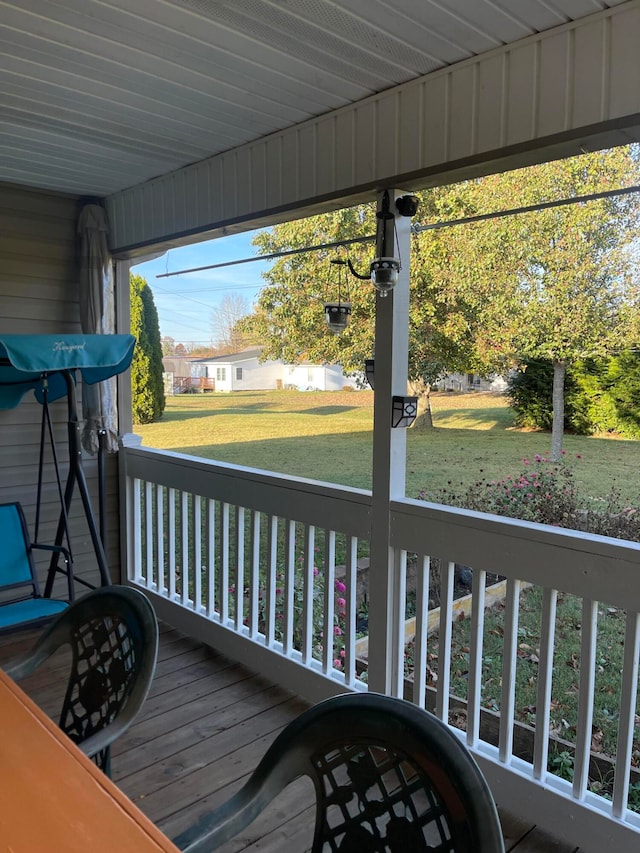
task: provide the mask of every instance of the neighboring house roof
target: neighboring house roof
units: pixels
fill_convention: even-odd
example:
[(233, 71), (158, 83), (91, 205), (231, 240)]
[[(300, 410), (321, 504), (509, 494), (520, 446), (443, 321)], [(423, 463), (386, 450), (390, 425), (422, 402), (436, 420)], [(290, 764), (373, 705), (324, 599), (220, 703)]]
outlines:
[(162, 359), (163, 366), (166, 371), (174, 371), (177, 369), (189, 367), (190, 360), (187, 356), (173, 355), (163, 356)]
[(249, 360), (255, 358), (259, 358), (263, 348), (249, 348), (236, 353), (227, 354), (220, 356), (191, 359), (191, 363), (234, 363)]

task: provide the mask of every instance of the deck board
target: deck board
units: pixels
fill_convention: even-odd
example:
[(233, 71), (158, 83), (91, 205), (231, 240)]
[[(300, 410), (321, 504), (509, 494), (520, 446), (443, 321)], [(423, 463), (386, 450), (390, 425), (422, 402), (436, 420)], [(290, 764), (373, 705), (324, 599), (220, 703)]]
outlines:
[[(156, 675), (140, 718), (112, 747), (112, 772), (115, 783), (171, 838), (188, 828), (201, 816), (226, 801), (244, 783), (278, 733), (307, 706), (303, 700), (200, 643), (162, 625)], [(305, 779), (291, 785), (254, 823), (225, 846), (224, 853), (272, 853), (305, 851), (310, 848), (314, 822), (314, 797), (311, 782)], [(577, 848), (561, 843), (516, 816), (501, 813), (506, 853), (578, 853)], [(26, 692), (54, 718), (64, 687), (62, 656), (21, 683)], [(0, 665), (29, 648), (34, 635), (16, 634), (0, 638)]]

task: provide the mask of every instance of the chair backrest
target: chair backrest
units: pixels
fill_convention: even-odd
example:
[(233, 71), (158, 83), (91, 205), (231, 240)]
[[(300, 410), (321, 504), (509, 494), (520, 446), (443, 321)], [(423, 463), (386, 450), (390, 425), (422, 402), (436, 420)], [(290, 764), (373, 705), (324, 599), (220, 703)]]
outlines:
[(369, 693), (344, 695), (325, 701), (306, 711), (278, 736), (244, 787), (232, 799), (175, 839), (175, 844), (189, 853), (202, 853), (215, 850), (249, 824), (284, 787), (304, 774), (312, 779), (316, 793), (316, 821), (312, 853), (324, 850), (352, 853), (425, 851), (454, 851), (458, 853), (503, 853), (504, 844), (494, 800), (479, 767), (456, 734), (434, 716), (403, 700)]
[(0, 592), (9, 591), (14, 593), (13, 597), (39, 596), (39, 588), (30, 550), (30, 540), (23, 511), (21, 505), (16, 502), (0, 504)]
[(109, 770), (108, 745), (125, 731), (134, 719), (146, 697), (154, 674), (158, 648), (158, 627), (154, 611), (148, 599), (136, 589), (122, 586), (110, 586), (98, 589), (75, 601), (50, 624), (26, 658), (5, 668), (8, 674), (17, 680), (29, 674), (62, 646), (71, 646), (71, 658), (69, 678), (58, 725), (105, 771)]

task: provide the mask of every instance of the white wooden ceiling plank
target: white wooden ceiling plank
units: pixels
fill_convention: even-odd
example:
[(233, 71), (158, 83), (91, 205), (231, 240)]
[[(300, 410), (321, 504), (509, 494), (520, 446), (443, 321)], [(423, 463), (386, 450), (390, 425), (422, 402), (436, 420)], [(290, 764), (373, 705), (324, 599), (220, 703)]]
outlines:
[(34, 152), (50, 153), (54, 156), (59, 152), (65, 153), (68, 157), (77, 158), (86, 156), (88, 164), (95, 164), (97, 160), (106, 165), (113, 164), (122, 170), (126, 168), (136, 175), (145, 165), (146, 159), (143, 151), (125, 160), (117, 150), (78, 139), (73, 137), (58, 135), (47, 130), (38, 129), (31, 126), (26, 128), (15, 122), (0, 120), (0, 136), (2, 143), (11, 144)]
[[(395, 29), (401, 27), (404, 38), (409, 38), (411, 44), (420, 42), (414, 40), (416, 35), (425, 40), (425, 50), (433, 52), (446, 60), (446, 65), (499, 46), (502, 42), (488, 27), (481, 23), (481, 16), (464, 14), (451, 8), (449, 2), (445, 3), (434, 0), (427, 0), (419, 5), (406, 0), (401, 0), (391, 6), (381, 0), (374, 0), (372, 8), (377, 10), (376, 18), (381, 24)], [(393, 19), (400, 19), (394, 26)]]
[(45, 167), (40, 168), (37, 163), (7, 157), (3, 157), (2, 170), (2, 180), (8, 183), (14, 183), (38, 189), (45, 185), (51, 191), (63, 192), (80, 195), (88, 194), (102, 195), (108, 193), (109, 187), (113, 185), (112, 181), (99, 181), (92, 173), (89, 175), (80, 173), (77, 169), (71, 171), (55, 170)]
[[(424, 25), (417, 19), (414, 6), (411, 14), (405, 15), (395, 4), (391, 6), (382, 0), (369, 0), (364, 4), (359, 1), (318, 3), (314, 0), (298, 0), (294, 5), (286, 6), (278, 0), (253, 0), (254, 6), (267, 5), (271, 7), (279, 20), (283, 32), (293, 29), (302, 42), (320, 32), (320, 43), (329, 57), (336, 51), (335, 38), (338, 37), (349, 45), (354, 61), (376, 68), (376, 63), (390, 63), (411, 73), (402, 75), (399, 79), (426, 73), (442, 66), (453, 49), (457, 58), (463, 58), (465, 54), (448, 40), (438, 35), (434, 27)], [(287, 17), (293, 20), (293, 27), (287, 23)], [(305, 29), (310, 24), (315, 30)], [(391, 80), (392, 68), (388, 72)]]
[(623, 0), (612, 0), (612, 2), (602, 2), (602, 0), (547, 0), (549, 6), (559, 10), (570, 20), (576, 19), (593, 13), (615, 5)]
[(593, 59), (602, 56), (603, 41), (607, 38), (607, 27), (605, 21), (599, 20), (588, 26), (583, 27), (576, 31), (573, 46), (573, 65), (572, 72), (574, 79), (580, 83), (572, 89), (572, 123), (586, 125), (604, 120), (603, 109), (603, 88), (605, 81), (602, 62)]
[(476, 99), (476, 87), (474, 83), (474, 78), (477, 72), (475, 65), (466, 65), (458, 69), (453, 69), (450, 75), (450, 120), (449, 131), (450, 137), (449, 156), (453, 160), (471, 156), (474, 152), (476, 129), (475, 121), (477, 104)]
[(335, 159), (337, 154), (335, 136), (335, 116), (331, 115), (319, 120), (317, 124), (317, 150), (316, 167), (318, 183), (320, 185), (335, 188)]
[(96, 165), (94, 152), (89, 149), (82, 151), (76, 150), (72, 153), (61, 146), (57, 148), (48, 147), (43, 153), (41, 147), (31, 139), (7, 135), (0, 144), (0, 151), (3, 150), (15, 160), (20, 159), (26, 164), (30, 162), (37, 162), (42, 167), (48, 167), (52, 169), (62, 169), (67, 168), (77, 172), (90, 168), (96, 176), (111, 177), (118, 171), (124, 179), (129, 176), (129, 180), (135, 180), (139, 172), (138, 168), (128, 164), (123, 164), (115, 159), (109, 162), (103, 159)]
[(569, 48), (570, 34), (566, 32), (549, 35), (541, 44), (538, 71), (538, 103), (546, 105), (544, 110), (538, 110), (537, 129), (541, 135), (550, 135), (559, 133), (566, 129), (569, 115), (567, 80), (569, 57)]
[[(511, 3), (502, 7), (488, 0), (446, 0), (446, 4), (441, 4), (449, 15), (455, 16), (471, 30), (476, 30), (488, 39), (493, 39), (494, 43), (503, 44), (518, 40), (534, 33), (535, 29), (525, 20), (514, 15), (511, 10)], [(421, 5), (414, 13), (429, 19), (432, 3)], [(475, 40), (470, 46), (475, 54), (481, 53)], [(410, 6), (412, 0), (401, 0), (404, 4)]]
[(412, 164), (418, 161), (423, 143), (422, 135), (423, 129), (423, 101), (421, 95), (421, 87), (417, 85), (407, 87), (400, 95), (399, 114), (397, 130), (398, 138), (398, 170), (400, 174), (408, 172), (411, 168)]
[[(162, 103), (167, 100), (195, 110), (214, 109), (223, 110), (231, 106), (236, 114), (243, 108), (246, 120), (255, 121), (254, 115), (280, 121), (295, 122), (310, 117), (310, 112), (289, 108), (285, 101), (276, 102), (264, 98), (236, 85), (234, 81), (215, 80), (180, 66), (162, 57), (150, 57), (117, 44), (93, 39), (92, 46), (95, 52), (88, 48), (89, 40), (84, 37), (83, 44), (73, 44), (74, 38), (67, 37), (61, 41), (45, 40), (40, 36), (7, 25), (3, 15), (0, 36), (10, 48), (5, 49), (8, 56), (28, 57), (52, 71), (68, 77), (70, 85), (82, 90), (92, 82), (109, 84), (119, 91), (134, 91)], [(65, 27), (65, 35), (74, 32)]]
[(244, 202), (252, 197), (251, 147), (245, 146), (235, 151), (235, 187), (236, 197), (238, 202)]
[[(378, 162), (438, 164), (454, 151), (486, 151), (498, 136), (502, 143), (567, 128), (568, 117), (588, 119), (596, 103), (604, 120), (638, 110), (638, 48), (626, 31), (637, 32), (632, 16), (640, 10), (637, 0), (336, 0), (29, 0), (1, 0), (0, 5), (0, 110), (9, 123), (0, 144), (12, 146), (24, 140), (25, 166), (21, 175), (15, 160), (0, 164), (0, 178), (47, 189), (110, 193), (214, 156), (260, 142), (249, 159), (255, 182), (259, 163), (281, 163), (278, 175), (268, 175), (262, 195), (283, 205), (315, 186), (348, 187), (372, 180)], [(505, 71), (514, 94), (508, 109), (497, 107), (505, 77), (498, 75), (498, 65), (478, 66), (475, 94), (451, 86), (452, 77), (437, 70), (434, 79), (399, 91), (400, 100), (418, 99), (417, 117), (399, 110), (403, 136), (384, 134), (379, 115), (366, 115), (372, 100), (398, 83), (521, 38), (593, 14), (608, 21), (609, 52), (596, 68), (588, 65), (589, 52), (599, 39), (585, 35), (577, 37), (575, 61), (594, 85), (578, 87), (571, 106), (562, 93), (570, 64), (561, 35), (554, 49), (547, 40), (539, 49), (537, 70), (523, 67), (518, 84), (517, 54), (508, 57), (517, 72)], [(231, 193), (221, 201), (196, 189), (197, 211), (246, 211), (238, 192), (235, 156), (212, 164), (218, 186)], [(304, 155), (293, 126), (308, 126), (315, 153)], [(77, 173), (59, 168), (65, 144), (71, 165), (75, 151)], [(325, 146), (326, 129), (335, 121), (335, 148)], [(300, 157), (308, 158), (313, 174), (305, 174)], [(526, 106), (514, 96), (522, 84)], [(228, 163), (234, 163), (230, 177), (222, 175)], [(538, 113), (540, 101), (554, 106)], [(461, 125), (471, 134), (463, 144)], [(29, 170), (28, 157), (41, 164)], [(600, 11), (620, 6), (613, 15)], [(597, 92), (592, 103), (586, 89)], [(171, 222), (181, 218), (172, 210)]]
[[(336, 62), (318, 64), (310, 60), (303, 51), (300, 56), (290, 53), (294, 48), (298, 50), (289, 32), (283, 34), (276, 45), (265, 38), (254, 38), (241, 29), (235, 29), (227, 23), (223, 13), (227, 15), (233, 11), (221, 4), (217, 7), (215, 16), (200, 14), (182, 0), (176, 3), (170, 1), (159, 3), (154, 0), (136, 0), (135, 8), (145, 20), (156, 22), (171, 31), (201, 40), (208, 45), (211, 51), (241, 57), (246, 74), (259, 79), (266, 71), (277, 72), (288, 78), (289, 84), (296, 81), (302, 81), (334, 96), (341, 90), (348, 101), (362, 97), (373, 84), (370, 74), (365, 84), (357, 80), (365, 75), (351, 60), (349, 52), (344, 50), (342, 56), (336, 56)], [(125, 14), (131, 10), (132, 4), (127, 0), (110, 0), (109, 4)], [(378, 69), (374, 69), (373, 79), (378, 81), (376, 85), (384, 85), (384, 78)]]
[(393, 175), (398, 173), (397, 150), (399, 115), (398, 109), (399, 103), (399, 94), (394, 91), (380, 97), (377, 102), (376, 106), (375, 127), (377, 131), (375, 149), (375, 169), (377, 174), (384, 175)]
[(533, 32), (539, 32), (568, 22), (572, 19), (565, 13), (562, 7), (562, 2), (551, 3), (547, 0), (490, 0), (492, 4), (504, 12), (512, 15), (517, 19), (527, 23), (531, 28)]
[[(232, 81), (235, 86), (243, 89), (250, 88), (253, 93), (275, 101), (283, 100), (301, 110), (308, 111), (311, 103), (317, 112), (333, 105), (336, 85), (335, 81), (327, 92), (323, 91), (320, 81), (309, 82), (291, 74), (256, 62), (248, 63), (247, 58), (230, 49), (224, 43), (216, 47), (200, 27), (193, 26), (193, 32), (182, 32), (174, 26), (168, 26), (133, 13), (126, 7), (118, 8), (104, 3), (90, 4), (85, 0), (59, 0), (57, 5), (66, 11), (66, 21), (88, 35), (96, 31), (112, 42), (123, 44), (152, 56), (163, 54), (174, 62), (199, 73), (212, 81)], [(25, 0), (22, 7), (29, 1), (31, 9), (38, 6), (38, 0)]]
[(425, 79), (422, 86), (423, 90), (424, 108), (423, 116), (424, 124), (423, 132), (424, 150), (421, 161), (430, 164), (446, 161), (448, 157), (449, 141), (450, 93), (450, 72)]
[(303, 126), (296, 131), (298, 139), (298, 167), (299, 171), (298, 182), (298, 189), (304, 198), (311, 198), (317, 193), (317, 140), (315, 124)]
[(283, 205), (282, 178), (282, 140), (280, 134), (265, 140), (265, 155), (266, 159), (265, 172), (266, 187), (267, 197), (274, 200), (277, 206)]
[[(266, 42), (292, 62), (331, 71), (345, 79), (368, 85), (365, 81), (378, 78), (377, 89), (384, 80), (405, 80), (421, 71), (406, 65), (406, 57), (400, 49), (399, 41), (387, 32), (381, 34), (364, 19), (351, 17), (339, 4), (324, 2), (320, 22), (304, 20), (299, 13), (305, 0), (298, 0), (285, 10), (278, 5), (260, 0), (245, 0), (241, 3), (220, 3), (216, 0), (179, 0), (181, 8), (187, 7), (235, 33), (242, 32), (258, 44)], [(415, 56), (414, 61), (424, 63), (425, 57)], [(424, 73), (433, 67), (429, 66)]]
[[(81, 125), (91, 121), (105, 121), (136, 129), (142, 124), (147, 132), (161, 135), (176, 144), (197, 143), (198, 136), (209, 136), (214, 132), (225, 147), (231, 147), (243, 139), (239, 133), (233, 134), (227, 130), (229, 124), (199, 113), (195, 118), (189, 111), (168, 107), (163, 111), (159, 108), (146, 110), (142, 101), (135, 106), (123, 102), (113, 101), (83, 92), (74, 92), (46, 80), (32, 80), (32, 86), (27, 86), (15, 82), (23, 79), (17, 72), (5, 70), (0, 72), (0, 102), (5, 106), (14, 105), (17, 109), (22, 104), (37, 115), (42, 104), (70, 117), (76, 114)], [(200, 157), (210, 153), (210, 147), (204, 145)], [(198, 154), (194, 147), (194, 158)]]
[(298, 153), (298, 135), (291, 133), (281, 138), (280, 184), (281, 190), (282, 204), (290, 203), (299, 196), (299, 191), (298, 178), (299, 174)]
[(502, 109), (504, 77), (504, 57), (500, 55), (491, 58), (480, 64), (478, 71), (477, 138), (477, 151), (487, 151), (499, 148), (504, 138), (503, 113)]
[(537, 119), (536, 112), (536, 90), (537, 82), (535, 74), (538, 46), (535, 42), (527, 42), (509, 51), (508, 68), (509, 77), (507, 94), (507, 127), (506, 144), (510, 145), (519, 143), (533, 137), (534, 123)]
[(640, 53), (637, 36), (638, 29), (640, 25), (640, 7), (636, 4), (621, 14), (613, 16), (610, 23), (611, 28), (609, 49), (610, 69), (608, 80), (607, 107), (607, 115), (623, 114), (629, 111), (640, 111)]
[(135, 129), (115, 122), (101, 122), (98, 129), (80, 115), (76, 116), (70, 112), (42, 102), (38, 104), (22, 101), (17, 106), (13, 105), (10, 97), (6, 96), (3, 100), (3, 117), (25, 128), (32, 127), (55, 132), (59, 135), (94, 142), (98, 145), (124, 151), (130, 150), (139, 152), (146, 151), (148, 155), (156, 155), (168, 161), (175, 161), (188, 156), (190, 162), (204, 157), (207, 149), (200, 149), (184, 140), (167, 137), (166, 130), (160, 135), (151, 133), (147, 131), (135, 133)]

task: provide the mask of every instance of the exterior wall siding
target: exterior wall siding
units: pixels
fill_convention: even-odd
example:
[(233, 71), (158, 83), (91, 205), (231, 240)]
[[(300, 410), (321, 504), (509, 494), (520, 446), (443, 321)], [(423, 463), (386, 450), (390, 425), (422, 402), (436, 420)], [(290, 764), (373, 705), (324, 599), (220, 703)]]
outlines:
[[(282, 379), (282, 366), (276, 362), (269, 362), (259, 363), (258, 359), (252, 359), (252, 360), (231, 365), (231, 371), (233, 386), (233, 390), (273, 390), (278, 388), (278, 380)], [(242, 369), (242, 378), (238, 380), (236, 372), (237, 367)]]
[[(69, 197), (4, 186), (0, 188), (0, 289), (2, 297), (0, 316), (0, 333), (80, 333), (76, 255), (77, 201)], [(41, 408), (30, 393), (16, 409), (0, 410), (0, 502), (18, 501), (23, 505), (32, 536), (36, 504)], [(71, 509), (71, 534), (76, 573), (93, 583), (99, 583), (91, 542), (77, 489)], [(108, 458), (107, 465), (108, 560), (115, 580), (119, 577), (117, 466), (114, 459)], [(51, 455), (47, 449), (41, 520), (40, 542), (49, 543), (54, 539), (60, 507)], [(63, 482), (68, 469), (66, 401), (52, 403), (51, 410)], [(90, 456), (83, 462), (92, 497), (97, 509), (97, 465)], [(49, 561), (45, 558), (38, 563), (40, 576), (45, 577)], [(64, 588), (61, 580), (53, 592), (64, 596)]]
[(585, 148), (626, 143), (637, 138), (640, 119), (640, 0), (634, 0), (443, 69), (355, 104), (111, 196), (108, 203), (115, 252), (132, 255), (153, 244), (173, 245), (202, 235), (217, 236), (232, 229), (285, 220), (370, 196), (379, 185), (418, 188), (575, 153)]

